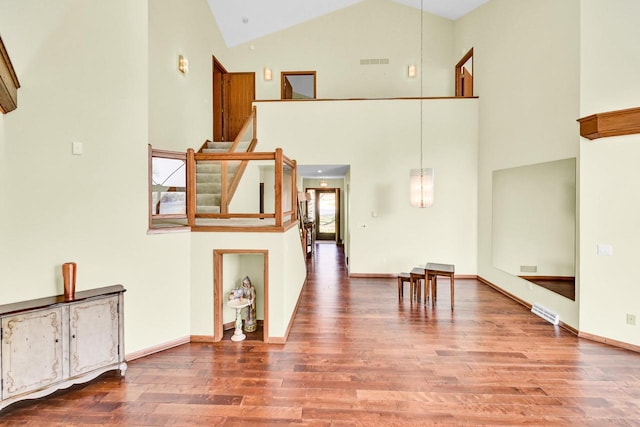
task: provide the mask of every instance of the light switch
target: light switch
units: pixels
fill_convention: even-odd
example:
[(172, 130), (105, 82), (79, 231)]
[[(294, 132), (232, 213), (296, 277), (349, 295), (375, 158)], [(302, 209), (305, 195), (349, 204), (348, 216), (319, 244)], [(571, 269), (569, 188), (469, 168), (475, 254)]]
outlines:
[(80, 155), (83, 154), (83, 146), (82, 142), (74, 142), (76, 141), (72, 142), (72, 154), (76, 155)]

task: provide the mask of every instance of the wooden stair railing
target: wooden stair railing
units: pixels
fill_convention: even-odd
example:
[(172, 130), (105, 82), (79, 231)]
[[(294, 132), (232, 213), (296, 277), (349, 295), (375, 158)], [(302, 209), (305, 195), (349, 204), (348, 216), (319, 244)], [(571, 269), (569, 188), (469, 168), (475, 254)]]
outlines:
[[(297, 171), (296, 161), (284, 156), (282, 149), (278, 148), (273, 152), (250, 152), (228, 153), (197, 153), (192, 149), (187, 150), (187, 200), (188, 204), (187, 211), (188, 224), (192, 227), (196, 226), (195, 218), (274, 218), (276, 228), (284, 227), (283, 217), (290, 216), (290, 222), (297, 221), (296, 199), (295, 195), (291, 195), (291, 204), (285, 211), (282, 201), (283, 193), (284, 165), (292, 169), (291, 184), (292, 191), (296, 189)], [(224, 166), (227, 161), (240, 161), (246, 164), (253, 160), (274, 160), (275, 178), (275, 199), (274, 214), (224, 213), (197, 214), (196, 209), (196, 165), (198, 161), (220, 161)], [(223, 180), (223, 199), (229, 195), (224, 195), (224, 177)]]

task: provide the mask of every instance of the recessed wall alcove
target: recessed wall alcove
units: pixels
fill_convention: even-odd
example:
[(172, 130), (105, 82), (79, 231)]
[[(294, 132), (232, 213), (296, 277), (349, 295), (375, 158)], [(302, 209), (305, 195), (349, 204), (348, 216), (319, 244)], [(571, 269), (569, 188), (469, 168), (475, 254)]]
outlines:
[(224, 334), (224, 325), (232, 325), (235, 320), (235, 311), (227, 306), (227, 302), (229, 291), (240, 286), (242, 280), (245, 276), (249, 277), (256, 290), (256, 316), (259, 324), (262, 324), (263, 335), (261, 340), (268, 342), (268, 259), (268, 251), (252, 249), (232, 249), (228, 250), (213, 250), (213, 262), (214, 270), (213, 274), (214, 298), (214, 341), (220, 341)]

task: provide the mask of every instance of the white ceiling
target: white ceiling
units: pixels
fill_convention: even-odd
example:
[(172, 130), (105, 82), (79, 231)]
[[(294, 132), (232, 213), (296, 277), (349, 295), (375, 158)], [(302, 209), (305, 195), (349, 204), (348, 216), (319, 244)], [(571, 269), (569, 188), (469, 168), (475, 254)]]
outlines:
[[(367, 0), (208, 0), (209, 6), (228, 47), (233, 47), (272, 33)], [(388, 0), (418, 9), (422, 6), (424, 11), (452, 20), (455, 20), (490, 0)], [(337, 178), (344, 177), (349, 168), (349, 165), (299, 165), (297, 172), (299, 176), (310, 178)]]
[[(209, 5), (224, 39), (228, 47), (236, 46), (266, 35), (358, 3), (365, 0), (208, 0)], [(455, 20), (490, 0), (388, 0), (419, 9), (422, 1), (424, 11), (450, 19)]]

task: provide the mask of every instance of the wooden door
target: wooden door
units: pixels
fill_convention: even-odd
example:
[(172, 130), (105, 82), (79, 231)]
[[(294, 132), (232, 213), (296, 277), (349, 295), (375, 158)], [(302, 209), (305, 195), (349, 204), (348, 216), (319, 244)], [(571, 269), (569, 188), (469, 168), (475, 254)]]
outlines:
[(252, 103), (255, 98), (255, 73), (251, 72), (244, 72), (242, 73), (228, 73), (224, 75), (225, 91), (225, 103), (224, 114), (227, 133), (225, 136), (227, 141), (234, 141), (252, 111)]
[(255, 98), (255, 73), (229, 73), (222, 64), (213, 56), (212, 73), (212, 83), (213, 141), (233, 141), (237, 136), (243, 124), (251, 113), (252, 103)]
[(463, 67), (462, 72), (462, 83), (463, 91), (461, 96), (465, 97), (469, 97), (473, 96), (473, 77), (470, 71), (465, 67)]
[(292, 99), (293, 97), (293, 91), (291, 83), (287, 77), (285, 77), (283, 81), (283, 92), (282, 99)]
[(473, 97), (473, 48), (469, 50), (455, 66), (455, 96), (466, 97)]

